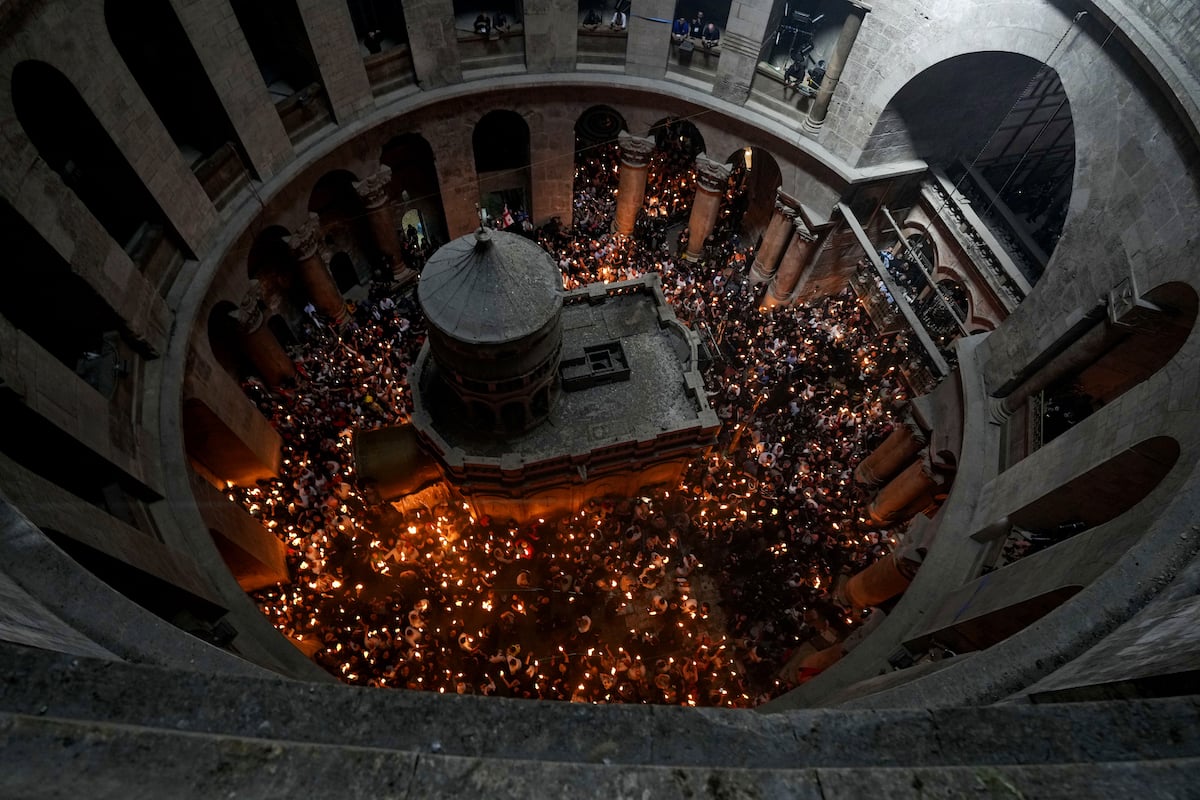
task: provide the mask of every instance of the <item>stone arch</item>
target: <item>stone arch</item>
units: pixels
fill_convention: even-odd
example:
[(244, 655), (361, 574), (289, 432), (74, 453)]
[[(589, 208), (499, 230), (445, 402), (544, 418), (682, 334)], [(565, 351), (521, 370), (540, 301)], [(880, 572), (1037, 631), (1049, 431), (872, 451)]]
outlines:
[(521, 211), (528, 213), (533, 206), (530, 160), (530, 129), (526, 119), (516, 112), (502, 109), (489, 112), (480, 119), (473, 129), (472, 144), (480, 195), (480, 204), (487, 212), (489, 219), (496, 220), (502, 218), (505, 207), (514, 215)]
[(686, 159), (689, 164), (694, 161), (695, 157), (706, 150), (705, 140), (698, 128), (689, 120), (676, 117), (665, 117), (651, 125), (649, 129), (649, 135), (655, 139), (657, 151), (665, 151), (677, 143), (682, 157)]
[(105, 20), (110, 37), (119, 54), (189, 165), (194, 169), (226, 147), (233, 148), (241, 165), (249, 164), (232, 124), (175, 12), (167, 1), (106, 0), (104, 7)]
[(12, 75), (13, 106), (20, 124), (41, 157), (60, 177), (115, 242), (143, 269), (149, 269), (158, 243), (165, 239), (182, 250), (182, 241), (157, 202), (98, 119), (66, 76), (50, 65), (40, 61), (23, 61), (16, 66)]
[(264, 296), (269, 303), (274, 298), (284, 298), (298, 308), (302, 308), (305, 304), (303, 289), (295, 275), (295, 259), (286, 241), (292, 232), (280, 225), (271, 225), (264, 229), (254, 238), (246, 259), (246, 275), (249, 280), (259, 280)]
[(353, 260), (365, 259), (367, 255), (375, 251), (375, 244), (361, 199), (353, 185), (359, 180), (355, 173), (345, 169), (336, 169), (327, 172), (318, 179), (311, 190), (308, 201), (308, 211), (319, 216), (322, 236), (325, 246), (334, 251), (342, 250), (349, 254)]
[(733, 176), (739, 188), (739, 198), (735, 198), (733, 213), (739, 216), (738, 231), (753, 245), (765, 231), (774, 211), (776, 192), (783, 184), (782, 173), (777, 160), (768, 150), (755, 146), (745, 145), (732, 152), (724, 162), (734, 166)]
[[(401, 204), (401, 213), (404, 217), (411, 211), (416, 210), (425, 226), (424, 234), (432, 241), (442, 242), (448, 240), (448, 233), (435, 157), (432, 146), (421, 134), (413, 132), (406, 132), (393, 137), (386, 142), (381, 149), (379, 159), (381, 164), (392, 169), (392, 179), (387, 188), (393, 201)], [(406, 228), (408, 224), (402, 222), (402, 227)]]

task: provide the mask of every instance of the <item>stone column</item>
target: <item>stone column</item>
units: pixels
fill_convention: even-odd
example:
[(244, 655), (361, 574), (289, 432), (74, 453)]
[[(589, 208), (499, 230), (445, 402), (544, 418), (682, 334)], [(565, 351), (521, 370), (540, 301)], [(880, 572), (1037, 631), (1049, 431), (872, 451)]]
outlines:
[(909, 419), (900, 423), (885, 440), (865, 459), (859, 464), (854, 474), (856, 482), (866, 487), (877, 486), (895, 475), (902, 467), (913, 459), (927, 442), (926, 435), (915, 422)]
[(842, 604), (855, 609), (862, 609), (876, 606), (900, 594), (906, 590), (920, 565), (919, 557), (914, 553), (907, 554), (899, 550), (890, 553), (863, 570), (850, 577), (841, 589), (839, 593)]
[(242, 302), (237, 316), (239, 337), (245, 353), (259, 374), (270, 387), (274, 388), (295, 377), (295, 365), (266, 323), (266, 316), (258, 281), (251, 281), (252, 287)]
[(811, 260), (817, 237), (799, 217), (792, 220), (794, 234), (777, 271), (771, 281), (770, 287), (764, 297), (761, 310), (769, 310), (787, 302), (798, 283), (801, 276)]
[(319, 216), (310, 212), (308, 220), (291, 236), (285, 238), (297, 261), (299, 275), (314, 307), (323, 315), (340, 327), (349, 317), (345, 302), (320, 251), (321, 238)]
[(696, 191), (689, 220), (689, 236), (685, 257), (688, 261), (698, 261), (703, 253), (705, 241), (713, 229), (720, 209), (721, 202), (728, 185), (731, 168), (727, 165), (711, 160), (704, 152), (696, 158)]
[(780, 259), (790, 242), (793, 230), (793, 221), (798, 214), (799, 202), (785, 193), (781, 189), (777, 189), (774, 210), (750, 271), (751, 284), (756, 285), (770, 280), (774, 275)]
[(818, 133), (826, 118), (832, 97), (836, 89), (848, 58), (857, 37), (867, 10), (854, 0), (850, 0), (851, 7), (826, 68), (826, 73), (802, 127), (803, 131), (811, 135)]
[(648, 137), (636, 137), (622, 130), (617, 137), (620, 153), (619, 184), (617, 198), (617, 205), (614, 222), (614, 232), (627, 236), (633, 232), (637, 216), (644, 203), (648, 167), (655, 145), (655, 139)]
[(384, 164), (372, 175), (352, 185), (362, 201), (369, 225), (379, 251), (391, 260), (394, 281), (402, 284), (416, 279), (416, 272), (407, 266), (403, 247), (396, 228), (393, 210), (390, 204), (387, 188), (392, 176), (392, 170)]
[(869, 505), (867, 511), (872, 522), (882, 526), (905, 521), (934, 503), (941, 486), (933, 471), (931, 462), (926, 457), (917, 460), (883, 487)]

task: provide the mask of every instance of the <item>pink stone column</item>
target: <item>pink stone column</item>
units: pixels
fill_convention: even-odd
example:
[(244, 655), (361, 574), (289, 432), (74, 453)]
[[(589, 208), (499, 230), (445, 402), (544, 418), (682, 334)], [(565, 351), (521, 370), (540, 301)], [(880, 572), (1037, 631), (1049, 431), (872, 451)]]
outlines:
[(781, 257), (790, 243), (793, 230), (793, 220), (798, 216), (799, 202), (781, 190), (777, 190), (774, 210), (750, 271), (751, 284), (756, 285), (770, 280), (774, 275)]
[(295, 377), (295, 365), (267, 324), (258, 282), (252, 280), (252, 288), (243, 301), (237, 315), (239, 338), (244, 352), (266, 383), (274, 388)]
[(627, 236), (633, 232), (636, 220), (644, 202), (648, 165), (655, 146), (654, 139), (646, 137), (635, 137), (622, 130), (617, 138), (620, 152), (619, 184), (617, 196), (617, 206), (614, 223), (614, 232)]
[(887, 438), (866, 458), (859, 464), (854, 474), (856, 482), (865, 486), (876, 486), (893, 477), (901, 468), (912, 460), (926, 443), (926, 436), (914, 422), (906, 421), (898, 425)]
[(319, 216), (313, 212), (294, 235), (285, 238), (296, 259), (299, 276), (314, 307), (323, 315), (339, 326), (345, 323), (349, 316), (344, 299), (334, 280), (326, 263), (319, 250), (321, 239)]
[(684, 258), (690, 261), (698, 261), (703, 254), (705, 241), (714, 228), (722, 199), (727, 188), (731, 170), (729, 166), (710, 159), (702, 152), (696, 159), (696, 191), (689, 220), (689, 237)]
[(812, 233), (802, 219), (798, 217), (792, 220), (794, 234), (777, 271), (763, 300), (762, 311), (787, 303), (801, 276), (811, 260), (815, 249), (816, 235)]
[(387, 190), (392, 176), (392, 170), (384, 164), (377, 172), (363, 180), (353, 184), (362, 202), (367, 219), (379, 251), (391, 260), (394, 280), (398, 283), (406, 283), (417, 278), (416, 272), (407, 266), (404, 251), (396, 226), (393, 212)]

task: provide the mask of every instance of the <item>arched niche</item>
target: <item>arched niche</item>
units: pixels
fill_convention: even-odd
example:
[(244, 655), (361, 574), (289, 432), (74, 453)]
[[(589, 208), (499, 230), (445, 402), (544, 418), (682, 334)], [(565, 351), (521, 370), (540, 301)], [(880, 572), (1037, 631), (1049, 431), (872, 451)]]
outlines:
[(782, 174), (777, 161), (769, 151), (759, 147), (745, 146), (730, 154), (725, 162), (733, 167), (732, 175), (736, 188), (736, 194), (731, 211), (736, 229), (751, 244), (756, 243), (765, 231), (774, 211), (776, 192), (782, 184)]
[(1099, 355), (1048, 385), (1031, 408), (1034, 414), (1041, 413), (1041, 419), (1030, 420), (1040, 429), (1040, 444), (1044, 445), (1155, 374), (1174, 357), (1194, 328), (1200, 298), (1194, 288), (1183, 282), (1168, 282), (1144, 293), (1141, 298), (1152, 308), (1140, 320), (1124, 324), (1105, 321), (1099, 324), (1107, 325), (1106, 347)]
[(584, 110), (577, 119), (574, 127), (577, 151), (587, 148), (615, 142), (620, 132), (628, 129), (625, 119), (619, 112), (607, 105), (597, 105)]
[(859, 167), (918, 158), (945, 171), (982, 219), (1000, 239), (1011, 240), (1022, 253), (1035, 282), (1056, 245), (1070, 199), (1075, 163), (1075, 132), (1069, 99), (1055, 70), (1031, 57), (1009, 52), (989, 51), (958, 55), (928, 67), (905, 84), (887, 103), (863, 149)]
[(364, 258), (369, 254), (374, 254), (376, 247), (361, 199), (353, 185), (359, 178), (351, 171), (338, 169), (324, 174), (316, 183), (311, 191), (308, 203), (308, 211), (319, 216), (322, 236), (326, 246), (335, 251), (343, 251), (355, 258)]
[(525, 119), (514, 111), (498, 110), (487, 113), (475, 126), (472, 139), (475, 164), (479, 185), (481, 207), (486, 211), (489, 220), (501, 220), (506, 209), (514, 216), (520, 212), (528, 213), (532, 206), (530, 164), (530, 131)]
[(262, 230), (254, 239), (246, 258), (247, 279), (259, 281), (265, 299), (282, 298), (298, 308), (303, 308), (306, 303), (303, 287), (296, 276), (296, 260), (285, 239), (292, 234), (288, 229), (276, 224)]
[(244, 165), (249, 165), (230, 120), (174, 11), (167, 0), (106, 0), (104, 7), (106, 25), (110, 36), (122, 58), (189, 165), (194, 169), (226, 147)]
[(415, 210), (425, 228), (418, 227), (418, 233), (435, 242), (445, 242), (448, 236), (435, 157), (430, 143), (420, 134), (409, 132), (393, 137), (384, 144), (379, 159), (381, 164), (389, 167), (392, 171), (392, 178), (388, 188), (392, 200), (402, 204), (402, 230), (406, 231), (411, 219), (408, 215)]
[(331, 273), (340, 291), (344, 294), (359, 285), (359, 277), (350, 256), (342, 250), (333, 255), (329, 265)]
[(655, 149), (648, 168), (645, 200), (644, 207), (652, 209), (655, 217), (670, 224), (685, 219), (690, 210), (695, 190), (694, 172), (696, 156), (705, 151), (705, 142), (697, 127), (688, 120), (669, 117), (657, 121), (650, 127), (649, 134), (655, 141)]
[(56, 69), (41, 61), (23, 61), (14, 68), (12, 79), (13, 103), (18, 120), (41, 157), (62, 179), (109, 235), (143, 270), (148, 269), (160, 242), (167, 241), (177, 250), (185, 252), (181, 240), (139, 177), (70, 81)]

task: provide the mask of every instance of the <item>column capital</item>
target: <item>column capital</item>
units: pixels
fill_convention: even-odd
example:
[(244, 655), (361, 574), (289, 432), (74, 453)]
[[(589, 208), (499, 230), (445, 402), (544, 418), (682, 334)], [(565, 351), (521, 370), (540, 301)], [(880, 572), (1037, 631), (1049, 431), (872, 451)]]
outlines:
[(320, 217), (315, 213), (310, 213), (306, 221), (291, 235), (284, 238), (295, 257), (299, 260), (305, 260), (315, 255), (321, 242)]
[(263, 295), (260, 280), (254, 279), (250, 281), (250, 286), (240, 303), (238, 310), (235, 315), (240, 329), (243, 333), (252, 333), (260, 328), (265, 320)]
[(388, 200), (387, 188), (392, 178), (392, 170), (386, 165), (381, 165), (379, 169), (373, 174), (361, 181), (354, 182), (353, 187), (368, 210), (380, 207)]
[(618, 143), (621, 165), (636, 168), (646, 166), (649, 162), (657, 142), (652, 137), (640, 137), (634, 136), (623, 130), (618, 135)]
[(816, 241), (818, 237), (798, 214), (791, 220), (794, 230), (796, 236), (801, 238), (810, 243)]
[(781, 187), (776, 190), (776, 195), (774, 208), (776, 212), (789, 219), (794, 219), (800, 215), (800, 201), (783, 191)]
[(697, 156), (695, 163), (697, 187), (711, 193), (723, 193), (726, 189), (731, 172), (729, 165), (720, 163), (709, 158), (706, 153), (702, 153)]

